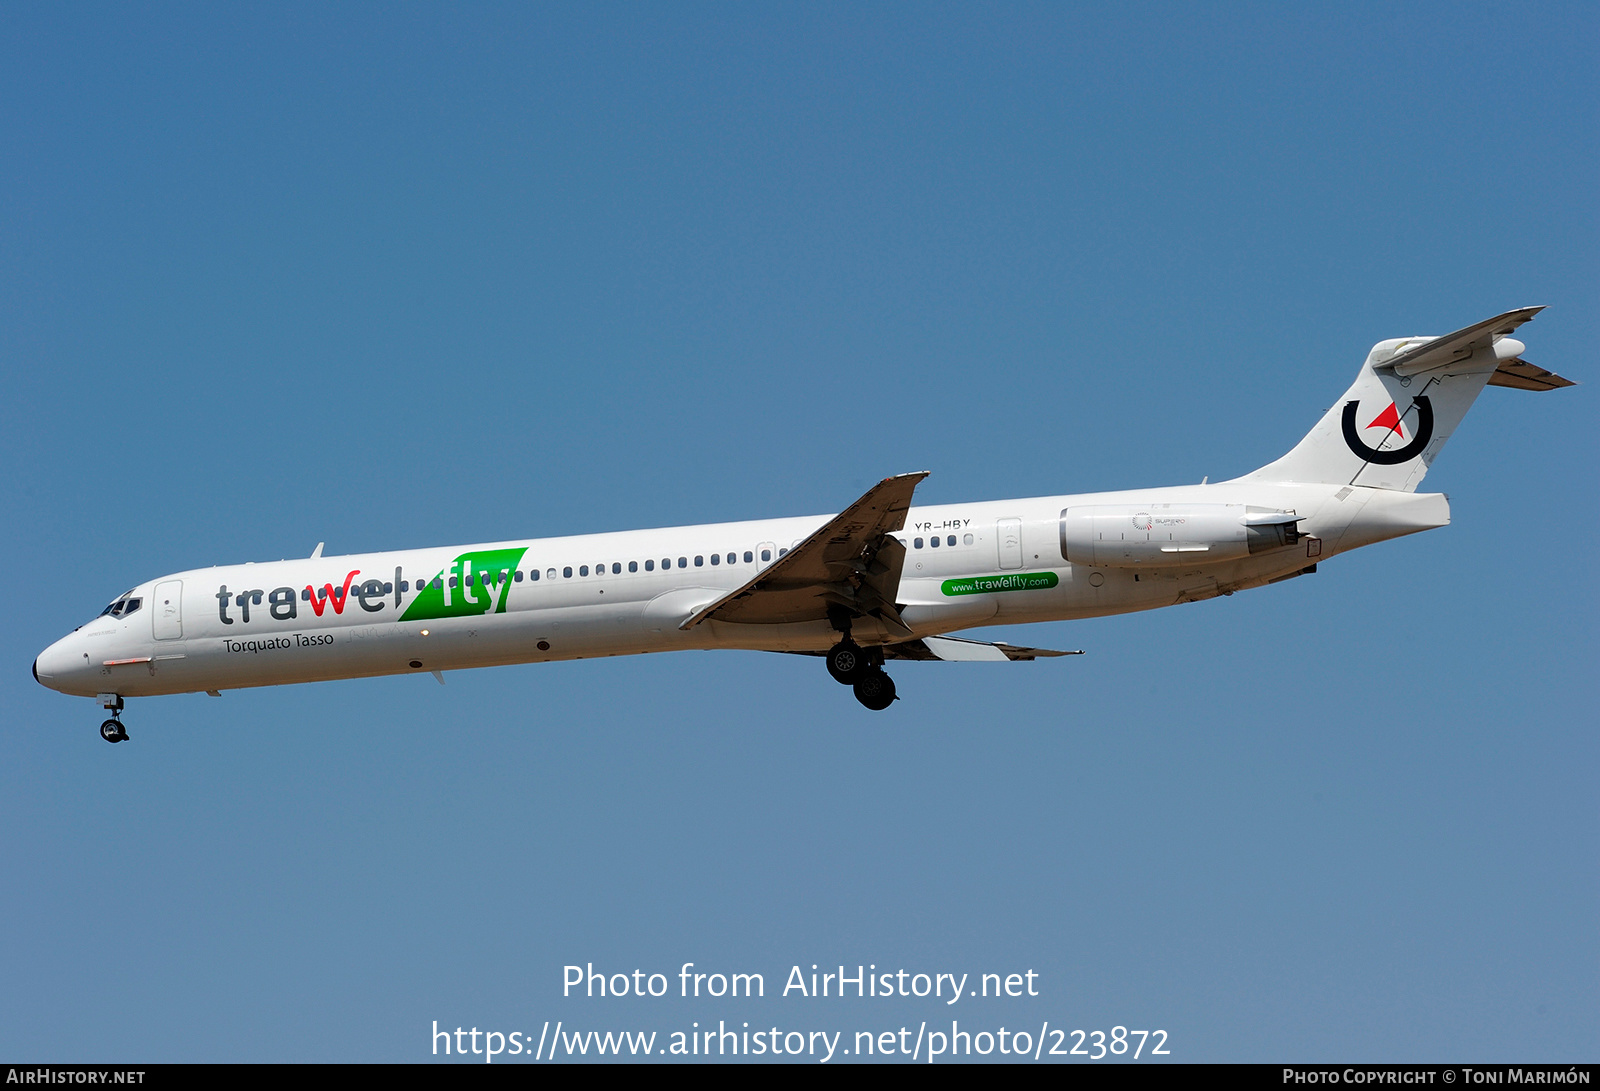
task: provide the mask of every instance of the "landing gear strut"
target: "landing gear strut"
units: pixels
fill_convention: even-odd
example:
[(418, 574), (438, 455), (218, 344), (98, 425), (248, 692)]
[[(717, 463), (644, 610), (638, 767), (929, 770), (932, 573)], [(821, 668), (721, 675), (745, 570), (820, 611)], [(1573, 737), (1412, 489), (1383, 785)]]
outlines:
[(852, 686), (857, 700), (867, 708), (876, 711), (886, 710), (896, 698), (895, 686), (891, 678), (883, 671), (884, 655), (881, 648), (862, 649), (851, 638), (851, 615), (841, 607), (830, 608), (829, 620), (841, 636), (839, 643), (826, 653), (826, 665), (831, 676), (839, 683)]
[(100, 694), (100, 700), (103, 707), (111, 710), (111, 718), (104, 721), (100, 728), (101, 737), (110, 744), (125, 741), (129, 738), (119, 717), (120, 712), (124, 706), (123, 698), (114, 694)]

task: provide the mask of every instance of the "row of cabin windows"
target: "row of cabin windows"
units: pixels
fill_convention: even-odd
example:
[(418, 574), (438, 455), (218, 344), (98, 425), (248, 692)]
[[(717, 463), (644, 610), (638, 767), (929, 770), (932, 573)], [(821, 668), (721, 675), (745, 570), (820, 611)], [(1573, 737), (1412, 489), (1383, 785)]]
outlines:
[[(525, 578), (522, 570), (502, 570), (497, 573), (479, 572), (469, 581), (479, 586), (495, 586), (508, 577), (514, 582), (522, 582)], [(99, 616), (126, 617), (142, 606), (142, 598), (124, 596), (106, 607)], [(361, 586), (366, 595), (393, 594), (393, 584), (373, 580)], [(709, 555), (709, 563), (713, 566), (732, 565), (739, 563), (739, 554), (735, 552)], [(761, 549), (760, 558), (763, 563), (773, 560), (772, 549)], [(581, 565), (576, 568), (579, 578), (591, 575), (590, 565)], [(676, 566), (681, 569), (691, 566), (687, 555), (676, 558)], [(442, 577), (436, 577), (430, 582), (433, 589), (442, 589), (447, 581)], [(743, 552), (743, 563), (755, 563), (755, 551), (747, 550)], [(538, 569), (530, 569), (525, 576), (531, 582), (542, 578)], [(673, 568), (673, 558), (662, 558), (659, 565), (663, 571)], [(655, 571), (657, 562), (653, 559), (643, 561), (644, 572)], [(622, 574), (623, 562), (610, 562), (611, 574)], [(705, 555), (697, 555), (692, 558), (694, 567), (703, 567), (707, 559)], [(636, 573), (640, 570), (640, 561), (628, 561), (627, 572)], [(562, 578), (573, 578), (574, 572), (572, 565), (561, 568)], [(941, 543), (939, 536), (931, 536), (926, 544), (936, 549)], [(594, 565), (594, 575), (606, 573), (607, 564)], [(402, 592), (411, 591), (411, 581), (402, 580), (399, 587)], [(945, 545), (954, 546), (958, 543), (954, 534), (945, 537)], [(416, 581), (416, 589), (419, 593), (428, 586), (430, 581)], [(924, 538), (918, 537), (913, 540), (913, 548), (924, 548)], [(553, 567), (546, 570), (547, 579), (555, 579), (558, 571)], [(301, 593), (302, 600), (310, 601), (311, 589), (306, 587)], [(447, 583), (453, 588), (458, 587), (458, 577), (450, 576)], [(971, 533), (964, 535), (964, 544), (973, 545), (974, 537)], [(319, 600), (327, 598), (328, 592), (326, 588), (316, 591)], [(777, 549), (778, 557), (788, 554), (788, 548)]]
[[(497, 572), (478, 572), (468, 579), (475, 586), (497, 586), (506, 579), (516, 582), (541, 580), (539, 569), (530, 569), (525, 573), (520, 570), (501, 570)], [(459, 577), (452, 576), (416, 581), (415, 588), (419, 593), (431, 584), (432, 589), (442, 589), (446, 584), (453, 589), (459, 585)], [(739, 564), (739, 554), (735, 552), (709, 555), (709, 563), (713, 566)], [(366, 595), (388, 594), (393, 592), (394, 584), (369, 581), (363, 588)], [(623, 562), (609, 562), (611, 574), (621, 574), (625, 568)], [(747, 550), (743, 552), (744, 564), (755, 563), (757, 551)], [(760, 559), (764, 563), (773, 560), (773, 549), (759, 550)], [(697, 555), (692, 558), (693, 567), (705, 567), (707, 555)], [(640, 561), (628, 561), (625, 569), (632, 574), (640, 571)], [(674, 567), (673, 558), (662, 558), (659, 565), (664, 572)], [(689, 557), (681, 556), (676, 559), (677, 568), (689, 568), (691, 562)], [(643, 571), (655, 572), (657, 563), (653, 558), (643, 562)], [(587, 577), (592, 573), (589, 565), (577, 566), (577, 576)], [(561, 568), (562, 578), (571, 578), (575, 575), (572, 565)], [(594, 575), (603, 575), (609, 565), (603, 563), (593, 566)], [(401, 580), (400, 591), (405, 592), (412, 590), (411, 581)], [(546, 569), (545, 578), (557, 579), (557, 568)], [(301, 591), (301, 599), (309, 602), (312, 591), (308, 588)], [(320, 600), (328, 597), (327, 588), (315, 592)], [(125, 612), (137, 609), (139, 600), (134, 599)], [(776, 550), (779, 557), (787, 554), (787, 547)], [(106, 609), (105, 613), (111, 613), (118, 603)]]
[[(502, 570), (497, 573), (479, 572), (470, 581), (479, 586), (497, 585), (508, 577), (514, 582), (522, 582), (525, 578), (522, 570)], [(137, 597), (124, 597), (107, 606), (99, 616), (124, 617), (138, 610), (143, 600)], [(393, 592), (393, 584), (369, 581), (361, 588), (366, 595), (389, 594)], [(739, 563), (739, 553), (709, 555), (709, 562), (712, 566), (731, 565)], [(763, 563), (773, 560), (772, 549), (761, 549), (760, 558)], [(581, 565), (576, 568), (579, 578), (591, 575), (590, 565)], [(691, 566), (687, 555), (676, 558), (676, 566), (681, 569)], [(755, 551), (747, 550), (743, 552), (743, 563), (755, 563)], [(530, 569), (525, 576), (531, 582), (542, 578), (538, 569)], [(655, 571), (657, 562), (653, 559), (643, 561), (644, 572)], [(611, 574), (622, 574), (623, 562), (610, 562)], [(442, 589), (447, 581), (442, 577), (435, 577), (430, 584), (435, 589)], [(697, 555), (692, 558), (694, 567), (703, 567), (707, 559), (705, 555)], [(663, 571), (673, 568), (673, 558), (661, 558), (660, 566)], [(636, 573), (640, 570), (640, 561), (628, 561), (627, 572)], [(572, 565), (561, 568), (562, 578), (573, 578), (574, 572)], [(939, 536), (932, 536), (926, 544), (936, 549), (941, 543)], [(594, 575), (605, 574), (607, 564), (594, 565)], [(402, 592), (411, 591), (411, 581), (402, 580), (399, 587)], [(945, 545), (955, 546), (957, 541), (955, 534), (945, 537)], [(913, 540), (913, 548), (924, 548), (924, 538), (918, 537)], [(301, 593), (302, 600), (310, 601), (311, 589), (306, 587)], [(416, 589), (419, 593), (431, 582), (423, 580), (416, 583)], [(548, 579), (556, 579), (557, 569), (550, 568), (545, 572)], [(453, 588), (458, 587), (458, 577), (450, 576), (447, 583)], [(973, 545), (974, 537), (971, 533), (964, 535), (964, 544)], [(317, 591), (318, 599), (325, 599), (329, 592), (325, 588)], [(778, 557), (788, 554), (788, 548), (777, 549)]]
[[(495, 586), (508, 577), (512, 582), (537, 581), (542, 577), (539, 569), (531, 569), (525, 574), (520, 570), (502, 570), (498, 572), (479, 572), (469, 581), (479, 586)], [(912, 540), (912, 547), (918, 549), (957, 545), (957, 535), (950, 534), (941, 540), (940, 536), (917, 537)], [(118, 600), (102, 613), (122, 616), (139, 608), (140, 599)], [(740, 555), (735, 552), (708, 555), (711, 566), (739, 564)], [(370, 581), (364, 590), (370, 595), (393, 593), (393, 584)], [(742, 557), (744, 564), (755, 563), (756, 551), (744, 550)], [(589, 564), (576, 567), (577, 577), (588, 577), (592, 573)], [(675, 567), (682, 569), (690, 568), (690, 557), (678, 556)], [(773, 560), (773, 550), (760, 549), (760, 559), (764, 564)], [(644, 572), (656, 571), (657, 560), (648, 559), (642, 562)], [(669, 557), (660, 559), (660, 568), (664, 571), (674, 568), (674, 560)], [(628, 561), (625, 567), (630, 574), (640, 572), (640, 561)], [(705, 567), (707, 555), (697, 555), (692, 558), (693, 567)], [(611, 574), (622, 574), (624, 562), (609, 562)], [(565, 566), (559, 571), (562, 578), (574, 578), (574, 566)], [(593, 566), (593, 575), (604, 575), (609, 565), (603, 563)], [(435, 577), (431, 582), (433, 589), (442, 589), (447, 581), (442, 577)], [(963, 545), (974, 545), (974, 536), (969, 532), (963, 536)], [(557, 568), (546, 569), (545, 578), (557, 579)], [(410, 581), (401, 580), (400, 588), (403, 593), (410, 590)], [(447, 584), (453, 588), (458, 587), (458, 577), (450, 576)], [(420, 593), (431, 581), (417, 581), (416, 588)], [(302, 600), (310, 600), (310, 588), (301, 592)], [(780, 558), (789, 552), (788, 548), (779, 548), (776, 552)], [(319, 598), (326, 598), (328, 592), (324, 589), (317, 592)]]
[[(709, 564), (713, 566), (740, 564), (740, 555), (736, 552), (709, 554)], [(766, 563), (773, 560), (773, 549), (764, 548), (759, 551), (760, 561)], [(751, 564), (756, 562), (756, 551), (746, 550), (742, 554), (743, 563)], [(643, 572), (654, 572), (658, 563), (654, 558), (642, 562)], [(661, 559), (659, 563), (662, 572), (674, 568), (674, 559), (667, 557)], [(641, 571), (641, 561), (628, 561), (625, 568), (630, 574)], [(683, 569), (690, 567), (690, 557), (680, 555), (676, 560), (676, 568)], [(704, 567), (708, 559), (706, 555), (695, 555), (692, 560), (693, 567)], [(589, 565), (579, 565), (575, 574), (580, 577), (588, 577), (591, 573)], [(610, 562), (609, 566), (611, 574), (622, 574), (623, 562)], [(560, 573), (562, 578), (571, 578), (575, 575), (573, 566), (564, 566)], [(604, 575), (608, 566), (603, 563), (594, 566), (594, 575)], [(558, 571), (551, 567), (546, 573), (548, 578), (555, 579)], [(776, 551), (779, 557), (786, 555), (789, 549), (781, 548)], [(536, 569), (531, 574), (531, 578), (539, 579)]]

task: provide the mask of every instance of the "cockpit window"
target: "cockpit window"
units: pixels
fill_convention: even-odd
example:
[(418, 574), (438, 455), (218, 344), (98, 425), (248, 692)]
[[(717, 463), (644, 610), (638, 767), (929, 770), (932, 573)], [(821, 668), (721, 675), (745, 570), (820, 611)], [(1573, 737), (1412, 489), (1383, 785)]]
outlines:
[(138, 610), (143, 600), (128, 593), (108, 605), (98, 616), (124, 617)]

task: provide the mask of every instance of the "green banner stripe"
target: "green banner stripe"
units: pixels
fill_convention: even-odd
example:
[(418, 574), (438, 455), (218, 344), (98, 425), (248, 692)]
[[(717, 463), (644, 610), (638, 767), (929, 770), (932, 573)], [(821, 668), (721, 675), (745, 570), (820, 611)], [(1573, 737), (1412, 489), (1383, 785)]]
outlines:
[(963, 578), (944, 581), (941, 586), (943, 594), (951, 596), (996, 592), (1045, 589), (1056, 587), (1060, 580), (1055, 572), (1037, 572)]

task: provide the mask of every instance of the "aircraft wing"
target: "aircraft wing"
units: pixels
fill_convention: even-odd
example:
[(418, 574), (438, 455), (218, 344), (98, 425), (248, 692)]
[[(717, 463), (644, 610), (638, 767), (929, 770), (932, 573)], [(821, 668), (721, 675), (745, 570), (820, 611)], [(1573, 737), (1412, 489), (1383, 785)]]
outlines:
[(689, 630), (709, 619), (746, 624), (772, 624), (821, 620), (840, 607), (858, 616), (872, 615), (884, 621), (892, 631), (904, 628), (894, 602), (905, 557), (905, 548), (892, 534), (903, 528), (915, 486), (929, 475), (925, 471), (888, 477), (744, 585), (689, 617), (679, 628)]

